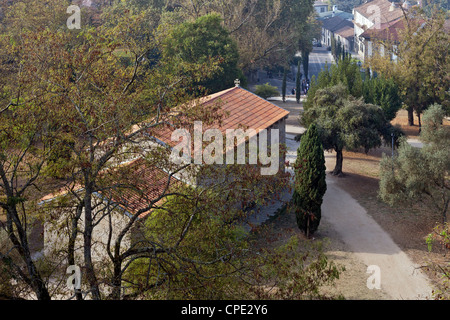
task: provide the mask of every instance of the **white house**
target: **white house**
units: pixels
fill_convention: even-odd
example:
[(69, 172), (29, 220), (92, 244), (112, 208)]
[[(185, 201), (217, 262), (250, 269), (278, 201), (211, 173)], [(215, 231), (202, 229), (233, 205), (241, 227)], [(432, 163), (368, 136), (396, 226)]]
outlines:
[[(92, 247), (94, 261), (98, 263), (108, 263), (108, 257), (105, 253), (108, 242), (114, 243), (121, 231), (127, 224), (133, 216), (139, 216), (139, 221), (145, 221), (150, 215), (149, 204), (183, 182), (190, 180), (184, 174), (169, 176), (168, 169), (151, 165), (141, 158), (127, 160), (117, 166), (104, 171), (99, 182), (105, 181), (105, 187), (94, 194), (92, 201), (95, 230)], [(219, 103), (221, 109), (226, 114), (220, 125), (214, 126), (225, 134), (228, 129), (254, 129), (259, 140), (261, 130), (268, 130), (267, 139), (268, 145), (275, 128), (279, 131), (279, 144), (285, 143), (285, 126), (289, 112), (262, 98), (238, 86), (237, 86), (206, 97), (200, 100), (201, 106), (205, 108), (212, 107)], [(47, 220), (44, 226), (44, 250), (46, 254), (62, 252), (67, 249), (67, 240), (72, 231), (71, 219), (76, 211), (76, 194), (82, 198), (84, 189), (73, 185), (72, 192), (65, 189), (46, 196), (41, 199), (41, 205), (45, 213)], [(85, 212), (82, 210), (78, 225), (79, 231), (75, 244), (76, 261), (83, 262), (83, 231)], [(174, 129), (162, 128), (156, 132), (148, 132), (161, 143), (171, 147), (175, 146), (178, 142), (172, 140), (171, 135)], [(129, 232), (122, 243), (123, 250), (129, 248), (135, 237), (139, 237), (139, 222), (138, 227)], [(276, 171), (284, 169), (284, 159), (277, 158), (267, 166), (277, 165)], [(199, 185), (204, 181), (200, 177), (192, 183)], [(272, 153), (270, 159), (280, 156)], [(150, 145), (144, 145), (143, 149), (147, 149)], [(159, 201), (154, 205), (160, 205)]]
[(323, 45), (327, 46), (331, 46), (332, 38), (341, 43), (347, 52), (353, 51), (354, 27), (352, 22), (339, 16), (337, 16), (330, 18), (322, 20), (322, 41)]
[(328, 4), (325, 2), (319, 1), (315, 1), (313, 7), (314, 5), (314, 8), (318, 14), (323, 13), (328, 11)]
[(352, 20), (353, 18), (353, 14), (349, 12), (343, 11), (338, 9), (338, 5), (333, 5), (330, 10), (319, 5), (320, 11), (319, 13), (317, 9), (315, 6), (317, 14), (319, 20), (323, 20), (337, 16), (347, 20)]
[[(146, 210), (151, 206), (151, 202), (163, 196), (180, 183), (175, 177), (169, 177), (167, 172), (147, 163), (142, 157), (124, 163), (119, 166), (104, 171), (100, 180), (107, 181), (107, 187), (93, 194), (92, 201), (92, 218), (94, 226), (92, 245), (92, 262), (107, 265), (109, 260), (106, 249), (109, 241), (114, 244), (120, 233), (128, 224), (133, 215), (138, 215), (138, 222), (124, 238), (121, 244), (122, 251), (128, 249), (135, 238), (139, 238), (139, 227), (153, 209)], [(74, 185), (71, 192), (66, 188), (41, 198), (41, 206), (46, 218), (44, 226), (44, 254), (51, 259), (57, 259), (62, 252), (61, 259), (65, 260), (69, 236), (73, 229), (71, 218), (76, 214), (76, 195), (82, 198), (85, 190)], [(75, 242), (75, 263), (83, 265), (83, 236), (85, 213), (83, 208), (78, 223), (78, 232)], [(152, 205), (157, 207), (166, 200), (162, 199)]]
[[(371, 54), (367, 44), (365, 38), (360, 36), (367, 30), (379, 30), (393, 24), (393, 23), (405, 15), (402, 9), (402, 4), (398, 2), (385, 0), (371, 0), (353, 9), (354, 21), (354, 51), (362, 60), (370, 54)], [(403, 5), (403, 9), (406, 10), (410, 7), (409, 2)]]

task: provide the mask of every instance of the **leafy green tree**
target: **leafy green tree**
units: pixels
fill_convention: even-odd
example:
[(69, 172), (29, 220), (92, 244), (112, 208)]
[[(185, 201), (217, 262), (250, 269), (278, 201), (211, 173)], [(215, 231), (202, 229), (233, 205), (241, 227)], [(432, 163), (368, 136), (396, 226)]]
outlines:
[(293, 197), (293, 201), (295, 208), (297, 225), (308, 237), (316, 231), (320, 223), (321, 217), (321, 207), (326, 189), (325, 173), (326, 169), (324, 154), (320, 137), (315, 124), (313, 122), (309, 127), (305, 134), (302, 135), (300, 145), (298, 149), (296, 161), (294, 166), (295, 170), (295, 185)]
[(357, 62), (353, 60), (349, 54), (344, 57), (341, 57), (337, 64), (332, 64), (329, 68), (327, 63), (324, 68), (319, 74), (315, 81), (311, 81), (311, 85), (307, 95), (307, 100), (304, 105), (306, 110), (307, 109), (312, 106), (317, 89), (334, 86), (340, 84), (344, 85), (348, 94), (350, 94), (355, 97), (362, 97), (362, 85), (363, 85), (361, 76)]
[(167, 5), (167, 1), (163, 0), (124, 0), (126, 1), (121, 1), (124, 2), (130, 9), (130, 7), (134, 9), (138, 14), (138, 12), (149, 8), (153, 8), (159, 10), (159, 11), (163, 10), (166, 6)]
[(256, 84), (254, 93), (259, 96), (265, 99), (272, 97), (279, 96), (279, 93), (277, 87), (273, 86), (268, 83), (266, 83), (261, 85), (257, 85)]
[(450, 128), (442, 123), (445, 114), (441, 106), (437, 105), (432, 105), (425, 112), (423, 118), (423, 128), (420, 136), (424, 144), (422, 148), (417, 148), (404, 141), (400, 144), (397, 156), (393, 159), (387, 156), (383, 156), (380, 166), (380, 183), (379, 196), (386, 202), (392, 205), (397, 204), (411, 203), (411, 201), (419, 201), (425, 197), (430, 198), (435, 210), (441, 214), (443, 223), (447, 222), (447, 213), (450, 200), (450, 187), (448, 177), (450, 170)]
[[(142, 299), (206, 299), (213, 300), (236, 299), (308, 299), (329, 298), (322, 295), (319, 290), (323, 285), (332, 283), (339, 275), (341, 269), (327, 259), (320, 246), (309, 248), (303, 248), (302, 254), (297, 251), (302, 245), (296, 237), (289, 239), (286, 244), (269, 249), (265, 244), (258, 246), (253, 237), (240, 223), (231, 223), (227, 218), (230, 210), (236, 212), (236, 206), (227, 207), (222, 205), (230, 188), (234, 188), (234, 182), (224, 188), (220, 186), (215, 190), (202, 191), (193, 189), (168, 198), (166, 202), (153, 212), (151, 217), (144, 222), (143, 231), (145, 239), (159, 243), (169, 243), (173, 249), (156, 256), (141, 257), (133, 261), (131, 266), (127, 271), (129, 297), (138, 297)], [(268, 285), (277, 283), (277, 289), (273, 292), (263, 289)], [(176, 247), (179, 236), (189, 229), (180, 246)], [(265, 241), (266, 230), (260, 229), (261, 238)], [(194, 261), (205, 261), (200, 265)], [(174, 285), (178, 290), (172, 290)]]
[(367, 152), (371, 149), (381, 146), (382, 142), (390, 143), (391, 139), (391, 133), (395, 133), (395, 140), (401, 136), (401, 132), (390, 124), (390, 122), (385, 118), (383, 110), (378, 106), (364, 103), (362, 98), (357, 99), (348, 94), (347, 88), (341, 84), (331, 87), (327, 87), (316, 91), (312, 106), (305, 110), (301, 116), (301, 123), (308, 128), (313, 122), (317, 125), (321, 138), (323, 148), (327, 150), (334, 150), (336, 153), (336, 165), (332, 173), (334, 175), (342, 175), (343, 153), (343, 149), (355, 150), (362, 148)]
[[(318, 286), (337, 276), (333, 266), (323, 254), (312, 260), (296, 255), (298, 246), (286, 251), (251, 256), (255, 260), (239, 259), (248, 252), (245, 242), (232, 241), (246, 234), (235, 226), (242, 221), (244, 213), (229, 202), (229, 198), (239, 203), (251, 199), (259, 204), (273, 196), (274, 188), (283, 185), (280, 180), (268, 182), (245, 166), (232, 167), (227, 184), (217, 183), (221, 188), (215, 193), (205, 189), (176, 195), (187, 202), (182, 202), (183, 215), (167, 217), (164, 233), (128, 246), (125, 239), (140, 226), (140, 216), (153, 209), (165, 209), (158, 203), (172, 195), (167, 187), (160, 196), (146, 196), (150, 184), (142, 184), (143, 176), (125, 166), (116, 166), (135, 157), (145, 157), (145, 164), (167, 165), (164, 148), (148, 151), (149, 136), (166, 124), (179, 125), (173, 114), (175, 108), (191, 120), (215, 121), (214, 107), (211, 111), (186, 104), (193, 99), (190, 88), (216, 71), (217, 65), (206, 58), (204, 62), (169, 61), (162, 59), (146, 59), (149, 53), (159, 49), (165, 34), (163, 26), (158, 30), (146, 23), (146, 13), (120, 8), (109, 13), (114, 24), (106, 23), (97, 28), (89, 28), (73, 33), (63, 28), (19, 28), (6, 31), (0, 38), (1, 44), (0, 147), (0, 203), (2, 218), (0, 225), (0, 268), (7, 268), (9, 273), (0, 275), (1, 280), (15, 279), (14, 289), (7, 284), (0, 286), (1, 294), (35, 296), (43, 301), (65, 292), (66, 274), (60, 261), (83, 266), (82, 287), (92, 300), (133, 298), (137, 295), (123, 295), (123, 288), (130, 285), (128, 270), (134, 260), (144, 259), (150, 273), (145, 274), (148, 286), (135, 287), (144, 298), (150, 292), (150, 297), (268, 297), (266, 290), (255, 292), (276, 282), (281, 285), (277, 297), (318, 297)], [(63, 248), (49, 275), (43, 263), (50, 255), (35, 261), (30, 234), (33, 222), (42, 222), (39, 218), (45, 219), (46, 225), (53, 225), (62, 237), (60, 243)], [(139, 211), (125, 199), (105, 204), (95, 196), (115, 191), (122, 197), (133, 191), (142, 202)], [(106, 258), (97, 264), (94, 247), (100, 233), (110, 241), (100, 254)], [(111, 222), (118, 205), (133, 214), (120, 216), (126, 219), (125, 227)], [(41, 202), (41, 197), (56, 190), (67, 193), (55, 201)], [(203, 275), (214, 277), (222, 287), (221, 291), (201, 287), (210, 285)], [(273, 274), (279, 269), (283, 282), (260, 276)], [(244, 292), (231, 290), (250, 279), (251, 283)], [(240, 266), (251, 266), (246, 274), (240, 274)], [(99, 231), (100, 224), (107, 221), (107, 232)], [(165, 176), (170, 179), (178, 170), (173, 170)], [(172, 287), (172, 278), (178, 284), (186, 287)], [(22, 18), (22, 10), (16, 10), (16, 17)], [(208, 269), (212, 264), (216, 268), (214, 274)], [(160, 288), (158, 279), (167, 280)], [(242, 262), (235, 270), (233, 262)], [(297, 268), (292, 273), (291, 260)], [(171, 269), (154, 268), (154, 264)], [(83, 299), (82, 294), (76, 294), (76, 299)], [(208, 241), (201, 242), (204, 235)]]
[(230, 33), (222, 26), (222, 18), (217, 14), (209, 14), (199, 18), (192, 22), (188, 21), (176, 26), (170, 31), (162, 42), (162, 59), (167, 64), (179, 65), (180, 62), (195, 63), (204, 63), (211, 60), (215, 60), (219, 62), (220, 70), (210, 78), (199, 81), (199, 85), (201, 85), (208, 89), (210, 93), (215, 92), (232, 87), (235, 79), (241, 79), (241, 84), (245, 84), (245, 80), (242, 73), (237, 65), (239, 58), (238, 49), (234, 40), (230, 37)]
[[(107, 294), (101, 290), (100, 282), (105, 272), (94, 262), (93, 247), (99, 221), (104, 218), (96, 214), (95, 193), (111, 186), (102, 185), (105, 170), (139, 151), (128, 146), (133, 140), (168, 118), (171, 108), (193, 98), (185, 92), (187, 87), (193, 86), (192, 81), (209, 74), (214, 68), (214, 64), (185, 64), (176, 71), (160, 64), (150, 72), (146, 65), (149, 61), (143, 58), (148, 51), (157, 47), (157, 41), (148, 41), (142, 37), (142, 15), (131, 15), (129, 11), (122, 11), (116, 18), (116, 25), (90, 29), (74, 34), (64, 28), (40, 28), (36, 30), (25, 30), (20, 36), (20, 47), (7, 32), (0, 38), (3, 50), (0, 67), (5, 80), (2, 85), (0, 116), (0, 207), (6, 218), (0, 225), (2, 233), (6, 233), (8, 241), (6, 248), (2, 246), (0, 257), (23, 291), (41, 300), (49, 300), (51, 293), (62, 288), (47, 279), (55, 274), (48, 275), (34, 258), (29, 234), (34, 222), (50, 223), (59, 212), (51, 210), (49, 215), (42, 214), (45, 206), (40, 205), (40, 197), (60, 189), (73, 196), (65, 224), (69, 229), (61, 243), (64, 247), (62, 260), (75, 265), (75, 239), (80, 237), (85, 280), (92, 299), (103, 299)], [(119, 251), (123, 239), (118, 239), (106, 254), (114, 268), (107, 282), (113, 284), (111, 297), (120, 295), (121, 270), (126, 264)], [(125, 51), (132, 57), (131, 64), (122, 64), (117, 50)], [(119, 231), (126, 235), (138, 216), (131, 218), (128, 227)], [(74, 194), (73, 185), (83, 186), (83, 194)], [(142, 125), (142, 121), (154, 117), (154, 122)], [(50, 269), (58, 271), (59, 259)], [(55, 258), (46, 255), (45, 260)]]

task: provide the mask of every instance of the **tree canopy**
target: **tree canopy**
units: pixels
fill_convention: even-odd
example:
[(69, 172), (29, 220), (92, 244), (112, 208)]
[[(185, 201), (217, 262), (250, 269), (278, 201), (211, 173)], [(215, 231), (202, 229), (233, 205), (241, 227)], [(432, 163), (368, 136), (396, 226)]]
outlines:
[(401, 134), (390, 123), (386, 118), (382, 109), (378, 106), (365, 103), (362, 98), (357, 99), (348, 94), (348, 89), (342, 84), (317, 90), (314, 97), (313, 105), (303, 112), (300, 120), (303, 125), (307, 127), (313, 123), (317, 125), (321, 138), (324, 149), (336, 151), (336, 165), (332, 173), (336, 175), (342, 175), (343, 149), (355, 150), (362, 148), (367, 152), (371, 149), (381, 146), (383, 141), (390, 142), (392, 133), (396, 131), (395, 136), (397, 140)]
[(163, 41), (162, 58), (166, 63), (175, 64), (182, 61), (190, 63), (203, 63), (213, 59), (217, 60), (219, 63), (220, 70), (209, 79), (200, 81), (200, 85), (206, 87), (211, 93), (219, 91), (233, 86), (235, 80), (239, 78), (243, 84), (244, 80), (242, 73), (237, 67), (239, 56), (237, 46), (235, 42), (230, 36), (229, 32), (222, 27), (222, 18), (217, 14), (209, 14), (198, 18), (193, 22), (185, 22), (177, 26), (169, 32)]
[(427, 197), (431, 198), (435, 210), (441, 215), (444, 224), (447, 220), (447, 212), (450, 201), (450, 188), (448, 179), (450, 168), (450, 131), (448, 126), (444, 126), (442, 122), (445, 114), (441, 106), (437, 105), (432, 105), (424, 112), (423, 121), (423, 127), (420, 136), (424, 144), (422, 148), (417, 148), (412, 146), (406, 141), (402, 141), (399, 148), (397, 156), (393, 159), (391, 157), (383, 156), (380, 166), (380, 188), (379, 193), (381, 198), (391, 205), (408, 203), (411, 200), (420, 200)]

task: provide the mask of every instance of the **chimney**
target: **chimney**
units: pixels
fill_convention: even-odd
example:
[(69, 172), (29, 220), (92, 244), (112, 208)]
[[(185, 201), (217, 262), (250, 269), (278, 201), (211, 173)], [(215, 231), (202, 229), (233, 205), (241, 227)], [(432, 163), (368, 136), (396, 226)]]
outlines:
[(391, 4), (389, 8), (390, 13), (391, 12), (394, 11), (394, 10), (397, 6), (395, 2), (391, 2)]
[(405, 0), (402, 6), (404, 9), (409, 9), (411, 6), (410, 2), (407, 0)]

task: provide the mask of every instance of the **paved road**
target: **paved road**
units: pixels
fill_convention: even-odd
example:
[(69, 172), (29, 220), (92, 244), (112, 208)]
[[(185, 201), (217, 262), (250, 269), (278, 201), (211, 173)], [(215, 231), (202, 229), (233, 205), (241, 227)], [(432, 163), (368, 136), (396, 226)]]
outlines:
[(313, 74), (317, 79), (319, 72), (324, 68), (326, 63), (327, 63), (329, 67), (333, 62), (333, 58), (332, 57), (331, 52), (326, 50), (326, 47), (314, 47), (312, 52), (310, 53), (309, 60), (309, 78), (312, 78)]
[[(429, 281), (425, 274), (420, 270), (398, 246), (392, 239), (389, 234), (385, 232), (356, 200), (338, 186), (337, 178), (327, 174), (327, 188), (322, 207), (322, 219), (328, 222), (339, 235), (341, 239), (354, 254), (357, 259), (364, 263), (367, 267), (371, 266), (371, 273), (377, 268), (380, 276), (380, 289), (394, 300), (416, 300), (432, 298), (432, 289)], [(334, 156), (331, 165), (331, 168), (334, 164)], [(361, 270), (362, 273), (367, 273), (367, 270)], [(365, 275), (368, 279), (370, 274)]]
[[(308, 77), (311, 79), (312, 75), (315, 75), (316, 79), (320, 72), (325, 66), (326, 62), (329, 65), (334, 62), (331, 53), (327, 51), (325, 47), (314, 47), (309, 57), (309, 73)], [(281, 95), (282, 80), (281, 75), (274, 75), (270, 79), (265, 71), (259, 71), (259, 82), (250, 84), (251, 90), (255, 85), (260, 84), (268, 83), (271, 85), (277, 87), (280, 94)], [(288, 77), (287, 84), (287, 95), (291, 94), (292, 88), (295, 88), (295, 78), (297, 71), (297, 66), (292, 66)], [(301, 71), (304, 76), (303, 66)]]

